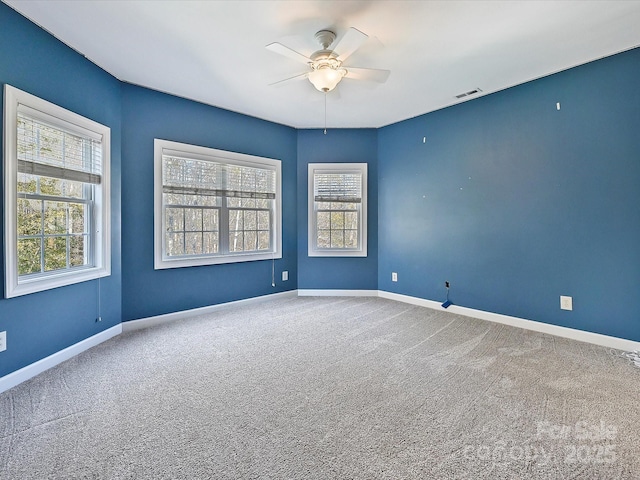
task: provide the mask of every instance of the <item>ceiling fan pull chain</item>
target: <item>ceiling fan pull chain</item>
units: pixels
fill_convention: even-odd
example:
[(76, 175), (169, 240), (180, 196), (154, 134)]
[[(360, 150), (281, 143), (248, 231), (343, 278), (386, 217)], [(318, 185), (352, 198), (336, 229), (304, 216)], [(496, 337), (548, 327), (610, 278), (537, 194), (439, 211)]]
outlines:
[(324, 135), (328, 134), (327, 133), (327, 92), (325, 92), (324, 95)]

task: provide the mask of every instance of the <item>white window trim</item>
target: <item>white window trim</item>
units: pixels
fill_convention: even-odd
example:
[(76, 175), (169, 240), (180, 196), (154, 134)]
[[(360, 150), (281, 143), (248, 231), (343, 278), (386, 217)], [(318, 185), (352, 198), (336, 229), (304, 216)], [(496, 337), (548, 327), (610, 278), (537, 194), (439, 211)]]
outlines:
[[(4, 90), (4, 179), (5, 195), (4, 199), (5, 241), (5, 299), (100, 278), (111, 275), (110, 192), (110, 128), (28, 93), (6, 84)], [(23, 106), (56, 118), (63, 123), (70, 124), (79, 132), (88, 131), (102, 138), (102, 182), (96, 189), (97, 194), (92, 235), (94, 243), (94, 266), (81, 269), (69, 270), (36, 276), (18, 281), (17, 241), (17, 117), (19, 104)]]
[[(308, 166), (308, 257), (367, 257), (367, 163), (310, 163)], [(362, 175), (362, 193), (360, 235), (360, 247), (357, 249), (317, 249), (315, 244), (316, 218), (314, 192), (314, 176), (315, 172), (334, 173), (344, 173), (357, 172)]]
[[(163, 269), (222, 264), (264, 260), (282, 259), (282, 223), (281, 162), (278, 160), (188, 144), (154, 138), (154, 266), (156, 270)], [(275, 169), (276, 175), (276, 184), (274, 224), (274, 252), (242, 252), (219, 255), (206, 255), (184, 258), (168, 259), (164, 257), (165, 245), (163, 204), (162, 157), (164, 151), (170, 151), (174, 154), (179, 154), (207, 160), (215, 160), (220, 162), (262, 168), (268, 166)]]

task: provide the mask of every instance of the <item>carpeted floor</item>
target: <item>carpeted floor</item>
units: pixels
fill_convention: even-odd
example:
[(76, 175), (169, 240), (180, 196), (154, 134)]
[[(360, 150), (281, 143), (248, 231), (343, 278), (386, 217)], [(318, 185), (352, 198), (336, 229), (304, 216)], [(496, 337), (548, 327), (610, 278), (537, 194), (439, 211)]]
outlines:
[(607, 479), (640, 479), (640, 370), (613, 350), (378, 298), (302, 298), (277, 299), (120, 335), (0, 395), (0, 478), (7, 479), (329, 479), (520, 479), (528, 478)]

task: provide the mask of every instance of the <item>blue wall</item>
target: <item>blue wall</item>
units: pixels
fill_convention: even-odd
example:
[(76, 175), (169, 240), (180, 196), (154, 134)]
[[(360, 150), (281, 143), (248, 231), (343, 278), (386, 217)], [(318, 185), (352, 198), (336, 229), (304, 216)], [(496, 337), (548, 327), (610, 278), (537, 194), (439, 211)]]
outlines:
[[(296, 130), (291, 128), (131, 85), (123, 85), (123, 210), (122, 214), (123, 236), (123, 320), (130, 320), (295, 289), (297, 272), (296, 263)], [(257, 261), (233, 264), (154, 270), (153, 231), (153, 138), (169, 140), (282, 160), (283, 226), (283, 258), (275, 261), (276, 287), (271, 287), (272, 261)], [(284, 270), (289, 271), (289, 280), (282, 283), (280, 274)]]
[[(8, 84), (111, 127), (112, 205), (112, 275), (100, 281), (102, 322), (96, 324), (97, 309), (98, 281), (92, 281), (9, 299), (0, 298), (0, 331), (6, 331), (8, 349), (0, 354), (0, 376), (12, 372), (121, 322), (120, 200), (120, 166), (121, 124), (120, 83), (100, 69), (4, 4), (0, 3), (0, 85)], [(4, 292), (4, 265), (0, 259), (0, 291)], [(0, 246), (4, 252), (4, 234), (0, 238)]]
[[(475, 100), (383, 128), (379, 132), (379, 289), (435, 300), (445, 300), (444, 280), (451, 281), (451, 300), (458, 305), (640, 341), (640, 115), (640, 95), (637, 85), (640, 74), (640, 48)], [(559, 310), (559, 295), (573, 296), (573, 311)], [(391, 283), (391, 271), (398, 271), (398, 283)]]
[[(322, 130), (298, 130), (298, 205), (297, 209), (298, 227), (298, 289), (377, 289), (378, 242), (377, 237), (378, 226), (377, 151), (377, 129), (328, 129), (325, 136)], [(307, 257), (308, 239), (307, 221), (308, 217), (308, 163), (368, 163), (368, 217), (368, 256), (358, 258), (322, 257)]]

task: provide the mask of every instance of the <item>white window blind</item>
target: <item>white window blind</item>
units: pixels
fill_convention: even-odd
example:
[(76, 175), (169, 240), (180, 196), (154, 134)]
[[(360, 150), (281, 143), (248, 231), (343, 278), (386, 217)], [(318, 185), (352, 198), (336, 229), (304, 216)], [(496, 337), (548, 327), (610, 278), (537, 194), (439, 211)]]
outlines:
[(102, 153), (101, 138), (69, 131), (54, 125), (55, 119), (51, 118), (49, 123), (38, 119), (45, 114), (34, 115), (34, 110), (20, 105), (18, 109), (17, 132), (17, 144), (18, 172), (27, 174), (100, 185), (102, 169), (101, 165)]
[(163, 155), (163, 192), (171, 194), (262, 199), (275, 199), (276, 193), (276, 178), (274, 170), (223, 164), (215, 162), (184, 158), (168, 155)]
[(333, 202), (360, 203), (362, 200), (362, 176), (360, 172), (354, 173), (328, 173), (316, 172), (314, 175), (314, 198), (316, 202)]

